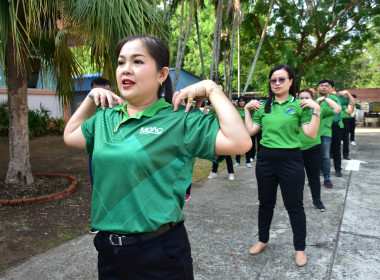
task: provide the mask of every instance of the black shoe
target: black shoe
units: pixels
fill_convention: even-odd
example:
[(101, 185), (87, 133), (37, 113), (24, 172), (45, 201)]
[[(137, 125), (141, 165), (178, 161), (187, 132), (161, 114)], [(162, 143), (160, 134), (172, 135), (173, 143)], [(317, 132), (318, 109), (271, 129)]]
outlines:
[(351, 159), (349, 157), (345, 157), (342, 159), (349, 160)]
[(326, 210), (323, 204), (320, 200), (316, 201), (313, 201), (313, 204), (317, 211), (321, 212), (325, 212)]
[(96, 234), (100, 231), (99, 230), (92, 228), (91, 227), (90, 234)]
[(341, 171), (336, 171), (336, 176), (338, 177), (342, 177), (343, 176)]
[(324, 186), (327, 188), (333, 188), (333, 185), (331, 181), (329, 180), (325, 180), (324, 182)]

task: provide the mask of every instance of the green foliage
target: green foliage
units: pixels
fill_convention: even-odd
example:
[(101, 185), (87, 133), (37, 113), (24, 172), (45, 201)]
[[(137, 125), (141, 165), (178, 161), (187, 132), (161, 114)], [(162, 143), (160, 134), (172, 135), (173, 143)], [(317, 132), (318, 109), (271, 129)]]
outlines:
[(4, 136), (8, 135), (9, 131), (9, 118), (8, 107), (8, 103), (7, 101), (4, 101), (0, 102), (0, 136)]
[[(46, 109), (41, 103), (40, 108), (33, 110), (28, 110), (28, 117), (29, 137), (36, 137), (51, 134), (62, 135), (64, 130), (65, 124), (65, 120), (62, 118), (54, 118), (50, 117), (50, 110)], [(0, 103), (0, 136), (8, 136), (9, 132), (8, 101), (4, 101)]]

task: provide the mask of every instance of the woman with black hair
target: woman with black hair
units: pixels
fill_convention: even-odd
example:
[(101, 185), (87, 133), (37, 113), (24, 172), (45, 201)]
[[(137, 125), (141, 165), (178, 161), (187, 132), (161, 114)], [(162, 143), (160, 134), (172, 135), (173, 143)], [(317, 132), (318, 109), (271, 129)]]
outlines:
[[(268, 246), (270, 227), (276, 202), (277, 188), (279, 183), (285, 206), (288, 212), (293, 233), (293, 243), (296, 251), (295, 258), (296, 265), (303, 266), (308, 262), (305, 251), (306, 243), (306, 218), (303, 203), (303, 192), (305, 177), (304, 168), (300, 148), (299, 132), (301, 128), (305, 135), (311, 138), (316, 137), (319, 125), (320, 106), (312, 100), (297, 100), (295, 96), (294, 73), (288, 65), (277, 65), (269, 73), (269, 97), (264, 106), (257, 100), (250, 101), (245, 107), (245, 125), (250, 135), (254, 135), (262, 129), (261, 149), (258, 154), (256, 166), (256, 175), (258, 186), (258, 196), (260, 201), (258, 218), (259, 240), (255, 245), (250, 248), (249, 253), (254, 255), (258, 254)], [(250, 108), (255, 111), (253, 120), (249, 112)], [(312, 114), (309, 108), (313, 109)]]
[[(152, 36), (141, 35), (123, 38), (119, 43), (116, 52), (118, 63), (116, 71), (117, 86), (126, 103), (118, 96), (108, 90), (99, 88), (92, 89), (80, 107), (70, 119), (65, 129), (64, 140), (67, 145), (74, 148), (83, 149), (93, 153), (94, 186), (92, 195), (91, 216), (92, 224), (99, 232), (93, 241), (98, 253), (98, 265), (99, 279), (166, 279), (177, 280), (194, 279), (190, 246), (184, 223), (185, 217), (182, 210), (185, 202), (185, 191), (191, 182), (194, 162), (197, 157), (218, 161), (224, 159), (220, 155), (244, 153), (251, 148), (250, 138), (238, 113), (219, 86), (211, 80), (205, 80), (173, 93), (169, 76), (169, 50), (161, 40)], [(204, 114), (198, 110), (205, 99), (211, 100), (219, 117)], [(186, 98), (186, 106), (179, 105)]]

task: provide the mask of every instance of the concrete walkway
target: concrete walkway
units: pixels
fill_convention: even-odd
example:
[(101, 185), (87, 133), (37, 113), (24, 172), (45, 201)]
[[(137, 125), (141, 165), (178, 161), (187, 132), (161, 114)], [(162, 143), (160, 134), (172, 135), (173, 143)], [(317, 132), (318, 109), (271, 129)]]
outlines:
[[(256, 256), (249, 255), (248, 250), (257, 240), (257, 217), (258, 205), (255, 169), (242, 166), (235, 168), (235, 181), (228, 181), (226, 170), (219, 173), (217, 178), (203, 180), (193, 185), (192, 192), (192, 199), (185, 204), (186, 226), (189, 234), (194, 262), (195, 279), (221, 279), (225, 280), (238, 279), (308, 279), (345, 279), (376, 280), (380, 279), (380, 139), (379, 130), (370, 131), (358, 129), (357, 140), (358, 146), (351, 146), (350, 158), (367, 162), (343, 161), (343, 167), (354, 169), (360, 167), (358, 171), (343, 170), (343, 177), (339, 178), (332, 175), (333, 189), (322, 188), (322, 200), (328, 210), (323, 213), (317, 212), (312, 205), (309, 187), (305, 184), (304, 203), (307, 219), (307, 246), (308, 264), (300, 269), (294, 263), (294, 249), (292, 243), (292, 233), (286, 211), (279, 191), (271, 232), (270, 246), (262, 253)], [(17, 266), (9, 268), (0, 274), (0, 279), (26, 279), (30, 280), (59, 279), (97, 279), (96, 252), (92, 244), (93, 235), (85, 235), (30, 259)]]

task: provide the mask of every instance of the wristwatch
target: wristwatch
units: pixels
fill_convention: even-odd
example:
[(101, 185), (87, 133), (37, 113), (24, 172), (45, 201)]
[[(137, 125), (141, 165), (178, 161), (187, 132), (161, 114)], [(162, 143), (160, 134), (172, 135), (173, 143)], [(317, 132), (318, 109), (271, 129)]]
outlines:
[(313, 115), (320, 117), (320, 114), (322, 113), (318, 112), (319, 113), (312, 112), (312, 116)]

